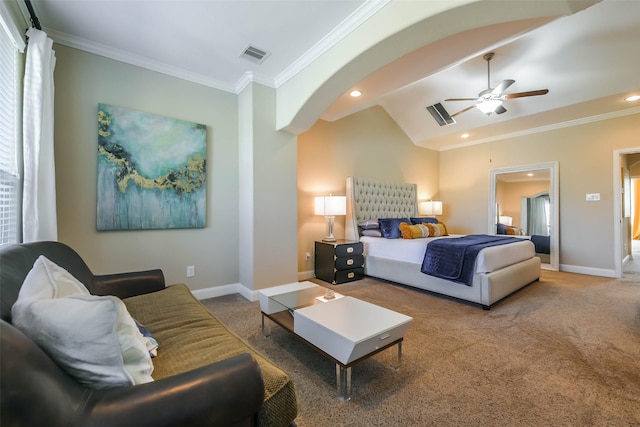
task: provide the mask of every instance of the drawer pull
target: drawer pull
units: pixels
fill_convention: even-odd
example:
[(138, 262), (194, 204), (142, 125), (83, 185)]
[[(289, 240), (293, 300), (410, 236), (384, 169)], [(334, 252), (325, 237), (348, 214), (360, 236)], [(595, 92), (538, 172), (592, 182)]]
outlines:
[(381, 336), (380, 335), (380, 340), (384, 340), (390, 337), (392, 335), (388, 334), (386, 334)]
[(352, 253), (354, 250), (354, 248), (352, 247), (347, 247), (346, 250), (347, 253)]
[(349, 272), (347, 276), (350, 279), (355, 277), (355, 273), (353, 272)]
[(347, 265), (353, 265), (354, 261), (353, 259), (348, 259), (346, 262)]

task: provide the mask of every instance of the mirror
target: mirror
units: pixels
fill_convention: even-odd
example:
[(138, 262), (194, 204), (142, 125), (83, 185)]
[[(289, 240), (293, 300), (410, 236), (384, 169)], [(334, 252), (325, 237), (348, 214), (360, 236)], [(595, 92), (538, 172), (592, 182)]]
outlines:
[(501, 234), (525, 236), (533, 241), (536, 247), (536, 256), (541, 258), (542, 268), (557, 271), (559, 267), (559, 229), (558, 188), (558, 162), (547, 163), (503, 168), (490, 170), (490, 185), (488, 227), (488, 234)]

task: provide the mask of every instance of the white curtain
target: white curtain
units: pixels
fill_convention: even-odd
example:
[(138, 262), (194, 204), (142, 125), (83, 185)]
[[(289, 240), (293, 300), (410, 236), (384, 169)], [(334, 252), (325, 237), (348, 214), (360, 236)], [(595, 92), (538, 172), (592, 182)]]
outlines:
[(52, 42), (43, 31), (31, 28), (27, 31), (28, 41), (25, 69), (23, 113), (23, 143), (24, 177), (23, 200), (23, 242), (47, 240), (57, 240), (57, 225), (55, 179), (54, 150), (54, 85), (53, 74), (56, 60), (55, 53), (52, 49)]
[(549, 235), (549, 230), (547, 218), (548, 218), (547, 211), (547, 207), (549, 203), (549, 196), (544, 195), (532, 198), (529, 199), (529, 220), (528, 229), (529, 235), (541, 235), (545, 236)]

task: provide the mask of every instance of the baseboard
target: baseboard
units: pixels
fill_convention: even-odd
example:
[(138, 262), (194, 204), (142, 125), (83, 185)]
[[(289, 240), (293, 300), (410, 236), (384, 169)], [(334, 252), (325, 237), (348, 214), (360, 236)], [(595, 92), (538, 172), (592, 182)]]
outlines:
[(244, 297), (246, 299), (253, 302), (258, 300), (258, 296), (257, 291), (255, 291), (251, 290), (240, 284), (237, 284), (237, 293)]
[(240, 283), (218, 286), (201, 289), (191, 291), (194, 296), (199, 300), (203, 300), (233, 294), (239, 294), (246, 299), (250, 301), (258, 301), (257, 292), (248, 289)]
[(588, 267), (571, 265), (561, 264), (560, 267), (560, 271), (565, 272), (582, 274), (589, 275), (616, 278), (616, 274), (614, 270), (594, 268)]
[(237, 284), (233, 284), (211, 287), (202, 289), (192, 290), (192, 294), (199, 300), (203, 300), (232, 294), (236, 293), (240, 293), (238, 289), (240, 287), (244, 288), (245, 287), (238, 283)]
[(314, 270), (310, 270), (306, 271), (298, 272), (298, 279), (299, 281), (303, 281), (311, 279), (315, 277), (315, 273)]

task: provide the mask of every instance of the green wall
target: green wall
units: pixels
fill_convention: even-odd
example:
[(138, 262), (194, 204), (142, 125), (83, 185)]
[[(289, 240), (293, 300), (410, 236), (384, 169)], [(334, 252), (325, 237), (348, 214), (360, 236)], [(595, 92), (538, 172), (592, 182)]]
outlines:
[[(222, 285), (234, 284), (239, 281), (238, 231), (239, 223), (238, 104), (236, 95), (196, 84), (56, 44), (57, 63), (55, 73), (55, 145), (59, 239), (77, 250), (96, 274), (163, 268), (168, 283), (187, 283), (193, 290)], [(96, 232), (97, 107), (99, 102), (205, 124), (207, 128), (207, 226), (203, 229), (127, 231)], [(196, 277), (186, 278), (187, 265), (196, 266)]]

